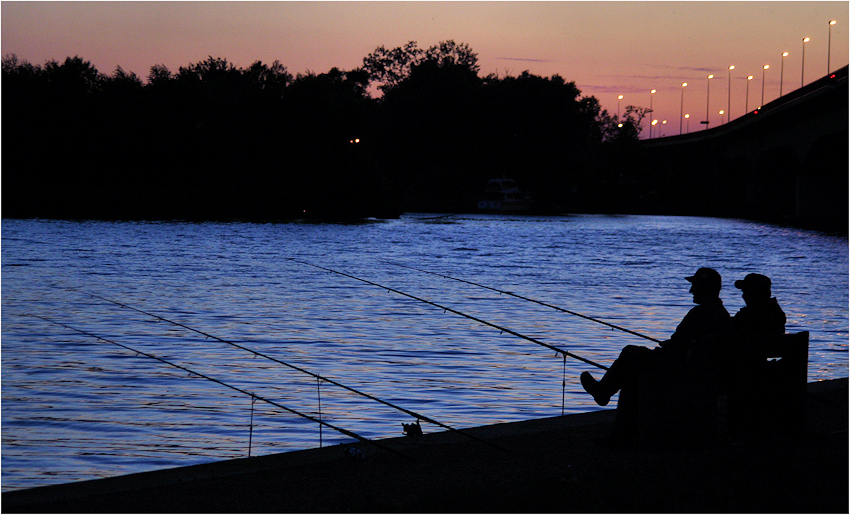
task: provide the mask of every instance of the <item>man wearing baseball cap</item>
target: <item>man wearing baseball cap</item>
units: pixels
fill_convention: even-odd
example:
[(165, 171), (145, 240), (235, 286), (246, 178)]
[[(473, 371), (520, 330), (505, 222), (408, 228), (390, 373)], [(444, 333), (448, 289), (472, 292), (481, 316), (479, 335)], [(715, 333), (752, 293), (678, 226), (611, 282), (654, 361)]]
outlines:
[(771, 356), (770, 348), (772, 339), (785, 333), (786, 317), (775, 298), (771, 297), (771, 280), (762, 274), (750, 273), (740, 280), (735, 281), (735, 287), (741, 290), (746, 305), (737, 312), (732, 320), (738, 342), (730, 349), (731, 357), (727, 381), (729, 386), (727, 406), (730, 420), (730, 430), (734, 435), (749, 438), (758, 437), (757, 429), (761, 423), (759, 411), (747, 408), (759, 404), (758, 394), (763, 368), (766, 364), (765, 360)]
[(637, 415), (638, 411), (637, 382), (640, 374), (674, 370), (684, 365), (695, 342), (709, 336), (718, 335), (730, 335), (732, 331), (731, 319), (719, 296), (721, 288), (721, 275), (711, 268), (699, 268), (694, 275), (684, 278), (691, 283), (690, 292), (696, 305), (687, 313), (669, 340), (660, 343), (659, 347), (652, 348), (632, 345), (627, 345), (602, 378), (598, 381), (588, 372), (583, 372), (580, 377), (583, 388), (592, 395), (597, 404), (605, 407), (613, 395), (620, 391), (620, 397), (617, 408), (616, 431), (612, 436), (599, 440), (598, 444), (606, 446), (627, 446), (634, 442), (637, 435)]
[(780, 307), (776, 298), (771, 297), (771, 280), (762, 274), (750, 273), (741, 280), (736, 280), (734, 286), (742, 291), (742, 297), (747, 305), (738, 311), (733, 318), (733, 324), (737, 333), (742, 336), (758, 336), (784, 334), (785, 330), (786, 316)]

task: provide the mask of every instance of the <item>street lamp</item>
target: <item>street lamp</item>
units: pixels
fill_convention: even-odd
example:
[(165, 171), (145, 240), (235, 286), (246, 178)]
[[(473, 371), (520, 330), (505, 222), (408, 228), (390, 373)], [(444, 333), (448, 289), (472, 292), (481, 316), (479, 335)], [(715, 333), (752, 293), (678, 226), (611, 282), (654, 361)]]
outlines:
[(810, 38), (809, 37), (805, 37), (802, 41), (803, 41), (802, 50), (802, 57), (801, 78), (801, 88), (803, 87), (804, 83), (804, 76), (805, 54), (805, 43), (809, 42)]
[(725, 123), (723, 121), (724, 118), (723, 117), (725, 113), (725, 111), (724, 110), (720, 110), (719, 113), (721, 117), (721, 124)]
[(618, 98), (618, 106), (617, 117), (619, 121), (620, 115), (620, 100), (624, 99), (623, 98), (623, 95), (619, 95)]
[(764, 105), (764, 101), (765, 79), (765, 73), (768, 68), (769, 70), (769, 64), (768, 66), (767, 64), (763, 66), (762, 83), (761, 101), (760, 108)]
[(734, 65), (730, 65), (728, 69), (728, 80), (727, 103), (727, 113), (731, 113), (731, 72), (735, 67)]
[(709, 124), (709, 103), (710, 80), (715, 77), (711, 74), (707, 76), (707, 89), (706, 112), (706, 122), (705, 120), (706, 129), (707, 131)]
[(831, 73), (830, 72), (830, 64), (831, 42), (831, 29), (832, 25), (836, 24), (836, 20), (831, 20), (828, 25), (829, 32), (828, 39), (828, 47), (827, 70), (827, 74)]
[(689, 122), (690, 114), (685, 114), (684, 117), (687, 121), (686, 126), (686, 130), (688, 134), (689, 132)]
[(683, 97), (685, 88), (688, 84), (685, 82), (686, 83), (682, 83), (681, 95), (680, 108), (680, 136), (682, 133), (682, 126), (683, 104)]
[(788, 52), (784, 52), (781, 57), (782, 57), (781, 62), (780, 83), (780, 97), (782, 96), (783, 92), (783, 88), (784, 66), (784, 58), (788, 56)]
[(748, 114), (749, 111), (748, 104), (748, 97), (749, 83), (753, 78), (752, 74), (751, 75), (747, 77), (746, 89), (745, 104), (745, 110)]
[[(653, 109), (652, 104), (653, 106), (653, 96), (656, 92), (656, 89), (652, 89), (650, 92), (650, 120), (652, 117)], [(657, 124), (657, 120), (650, 125), (649, 132), (649, 139), (652, 139), (652, 127), (656, 122)]]

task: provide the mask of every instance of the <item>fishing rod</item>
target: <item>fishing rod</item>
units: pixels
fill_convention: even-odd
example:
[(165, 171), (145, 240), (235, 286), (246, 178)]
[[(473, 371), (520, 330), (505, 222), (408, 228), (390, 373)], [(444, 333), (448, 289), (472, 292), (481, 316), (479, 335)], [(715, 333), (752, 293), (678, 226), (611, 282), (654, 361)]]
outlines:
[(135, 353), (161, 362), (171, 366), (185, 371), (192, 375), (208, 380), (259, 400), (286, 411), (332, 429), (344, 435), (348, 436), (411, 460), (416, 459), (402, 452), (337, 426), (287, 407), (268, 399), (193, 370), (160, 357), (134, 348), (126, 345), (71, 326), (37, 314), (28, 314), (28, 316), (36, 317), (46, 321), (85, 335), (100, 341), (118, 346)]
[(364, 279), (342, 272), (293, 258), (284, 258), (294, 262), (320, 269), (343, 276), (378, 287), (383, 289), (439, 308), (499, 330), (512, 335), (542, 346), (546, 347), (559, 353), (573, 358), (601, 369), (608, 370), (608, 367), (597, 363), (562, 349), (533, 338), (495, 324), (462, 312), (413, 295)]
[(569, 314), (583, 318), (642, 338), (650, 340), (657, 343), (662, 343), (661, 340), (597, 319), (577, 312), (572, 311), (541, 301), (513, 293), (470, 281), (449, 276), (399, 263), (383, 260), (382, 262), (393, 265), (410, 269), (429, 274), (483, 288), (503, 294), (509, 295), (520, 299), (532, 302)]
[(255, 355), (272, 361), (313, 377), (320, 381), (326, 382), (385, 405), (423, 421), (430, 423), (499, 449), (504, 451), (502, 447), (455, 428), (449, 426), (434, 419), (399, 406), (325, 377), (263, 353), (213, 335), (176, 321), (171, 320), (156, 314), (89, 292), (72, 288), (70, 289), (137, 312), (191, 331), (209, 338), (232, 346), (251, 353)]

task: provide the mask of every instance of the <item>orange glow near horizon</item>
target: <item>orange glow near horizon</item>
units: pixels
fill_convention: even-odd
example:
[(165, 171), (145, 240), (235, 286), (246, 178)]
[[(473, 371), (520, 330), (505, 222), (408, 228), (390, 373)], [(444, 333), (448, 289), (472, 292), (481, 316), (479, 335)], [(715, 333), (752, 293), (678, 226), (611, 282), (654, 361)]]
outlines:
[[(710, 103), (725, 106), (731, 100), (731, 112), (744, 113), (746, 78), (789, 45), (806, 38), (806, 70), (825, 70), (829, 29), (833, 70), (848, 63), (848, 2), (776, 2), (384, 2), (2, 2), (2, 52), (36, 64), (77, 55), (92, 62), (103, 73), (112, 73), (118, 66), (145, 79), (151, 66), (163, 64), (173, 71), (211, 56), (224, 58), (240, 68), (259, 60), (268, 63), (278, 60), (292, 73), (325, 72), (333, 67), (348, 70), (361, 66), (363, 58), (380, 46), (393, 48), (415, 40), (422, 49), (448, 39), (467, 44), (478, 54), (481, 75), (518, 75), (524, 71), (543, 76), (559, 75), (575, 83), (584, 95), (595, 96), (610, 114), (616, 114), (620, 95), (643, 108), (649, 100), (645, 92), (654, 88), (653, 109), (661, 117), (676, 119), (680, 111), (680, 85), (729, 69), (728, 62), (736, 62), (731, 78), (731, 99), (723, 87), (712, 93)], [(799, 83), (801, 56), (786, 56), (785, 85)], [(765, 103), (779, 96), (779, 74), (765, 84)], [(685, 110), (705, 110), (705, 95), (685, 99)], [(637, 28), (647, 26), (664, 27), (646, 35)], [(812, 71), (807, 82), (821, 77)]]

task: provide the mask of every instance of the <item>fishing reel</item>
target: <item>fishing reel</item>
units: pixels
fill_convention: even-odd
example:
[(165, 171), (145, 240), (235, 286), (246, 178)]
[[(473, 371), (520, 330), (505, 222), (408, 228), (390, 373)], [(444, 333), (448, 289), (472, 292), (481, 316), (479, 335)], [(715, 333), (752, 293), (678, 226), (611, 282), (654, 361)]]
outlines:
[(419, 436), (423, 435), (419, 420), (418, 418), (415, 423), (410, 424), (406, 424), (402, 423), (403, 431), (406, 436)]

